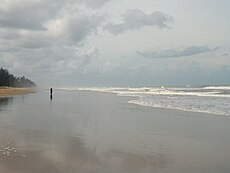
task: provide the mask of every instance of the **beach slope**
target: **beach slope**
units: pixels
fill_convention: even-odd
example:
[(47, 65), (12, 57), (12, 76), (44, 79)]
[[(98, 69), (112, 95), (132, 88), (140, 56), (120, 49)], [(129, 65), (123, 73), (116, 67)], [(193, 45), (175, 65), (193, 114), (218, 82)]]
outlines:
[(19, 95), (24, 94), (31, 93), (35, 92), (35, 88), (22, 88), (6, 87), (0, 87), (0, 96), (4, 96), (15, 95)]

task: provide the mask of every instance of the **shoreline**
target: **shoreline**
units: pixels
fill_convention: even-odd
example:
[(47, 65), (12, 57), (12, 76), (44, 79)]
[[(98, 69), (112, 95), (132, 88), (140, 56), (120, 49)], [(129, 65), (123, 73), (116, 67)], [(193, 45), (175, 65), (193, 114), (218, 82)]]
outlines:
[(158, 106), (160, 107), (148, 105), (131, 102), (134, 100), (130, 100), (129, 102), (128, 100), (128, 103), (143, 107), (147, 107), (155, 109), (171, 110), (173, 110), (183, 112), (199, 113), (204, 114), (212, 115), (221, 116), (230, 117), (230, 115), (227, 114), (215, 113), (210, 112), (206, 111), (190, 110), (183, 109), (170, 107), (162, 107)]
[(160, 172), (171, 173), (197, 172), (212, 173), (220, 172), (223, 173), (229, 173), (230, 167), (228, 163), (228, 159), (230, 155), (229, 147), (230, 143), (229, 133), (230, 127), (230, 119), (222, 116), (217, 116), (204, 113), (195, 113), (169, 109), (153, 108), (127, 103), (130, 97), (120, 97), (116, 95), (108, 93), (84, 92), (56, 92), (53, 101), (49, 101), (48, 92), (42, 91), (31, 95), (27, 95), (15, 99), (7, 98), (0, 103), (0, 125), (1, 129), (0, 142), (0, 172), (8, 173), (13, 172), (32, 172), (36, 173), (45, 172), (98, 172), (125, 173), (129, 172), (138, 173)]
[[(170, 110), (168, 111), (172, 110), (174, 111), (185, 112), (199, 114), (199, 113), (202, 114), (212, 115), (219, 116), (230, 117), (230, 115), (226, 114), (216, 113), (205, 111), (191, 110), (182, 109), (178, 108), (166, 107), (160, 107), (149, 105), (141, 104), (133, 102), (133, 101), (137, 101), (135, 100), (139, 99), (139, 96), (136, 96), (132, 95), (134, 96), (128, 95), (127, 96), (116, 94), (118, 93), (108, 92), (100, 91), (84, 90), (79, 90), (77, 91), (84, 92), (90, 92), (101, 93), (115, 95), (119, 97), (123, 97), (124, 99), (124, 97), (129, 98), (127, 101), (128, 104), (136, 105), (137, 106), (144, 107), (152, 109), (155, 109)], [(132, 98), (136, 98), (137, 99), (132, 99)]]
[(12, 87), (0, 87), (0, 97), (5, 97), (15, 95), (21, 95), (25, 94), (32, 93), (36, 92), (36, 89), (34, 88), (20, 88), (14, 87), (16, 88)]

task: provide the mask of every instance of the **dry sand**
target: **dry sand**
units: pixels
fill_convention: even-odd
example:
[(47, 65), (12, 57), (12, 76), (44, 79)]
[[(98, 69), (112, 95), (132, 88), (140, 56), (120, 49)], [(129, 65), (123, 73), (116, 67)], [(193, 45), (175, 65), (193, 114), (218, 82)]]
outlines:
[(5, 87), (0, 87), (0, 96), (3, 96), (16, 95), (31, 93), (35, 92), (35, 89), (33, 88), (21, 88)]

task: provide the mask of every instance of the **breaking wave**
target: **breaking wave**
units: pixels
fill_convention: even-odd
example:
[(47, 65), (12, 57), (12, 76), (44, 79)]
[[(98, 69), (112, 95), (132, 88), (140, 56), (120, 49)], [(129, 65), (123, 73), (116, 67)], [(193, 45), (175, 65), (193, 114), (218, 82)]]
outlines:
[(149, 106), (153, 107), (175, 109), (187, 111), (202, 112), (216, 114), (226, 115), (230, 115), (230, 86), (217, 86), (195, 87), (188, 87), (152, 87), (130, 88), (114, 88), (110, 87), (94, 88), (61, 88), (64, 90), (74, 91), (78, 90), (85, 91), (94, 91), (101, 92), (114, 93), (120, 96), (132, 96), (136, 97), (135, 100), (130, 100), (129, 103), (136, 104), (144, 106)]

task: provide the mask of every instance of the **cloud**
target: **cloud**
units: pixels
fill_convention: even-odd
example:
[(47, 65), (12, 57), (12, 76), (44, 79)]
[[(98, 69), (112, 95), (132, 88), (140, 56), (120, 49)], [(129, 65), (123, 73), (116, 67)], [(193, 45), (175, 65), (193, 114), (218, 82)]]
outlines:
[(144, 57), (155, 59), (160, 58), (173, 58), (184, 57), (191, 56), (203, 53), (214, 51), (216, 50), (216, 48), (212, 49), (211, 49), (207, 46), (192, 46), (181, 50), (171, 49), (173, 48), (161, 50), (155, 51), (144, 51), (146, 52), (137, 51), (138, 54)]
[(77, 2), (85, 4), (87, 6), (94, 8), (99, 8), (103, 6), (107, 1), (110, 1), (108, 0), (78, 0)]
[[(152, 81), (152, 74), (158, 74), (164, 71), (166, 62), (172, 67), (171, 74), (178, 66), (173, 68), (171, 64), (172, 61), (176, 64), (180, 61), (198, 61), (198, 59), (183, 59), (164, 61), (159, 61), (161, 64), (149, 60), (146, 58), (170, 58), (184, 57), (215, 51), (216, 49), (217, 53), (210, 53), (201, 60), (199, 58), (199, 63), (208, 63), (216, 65), (228, 63), (228, 59), (229, 53), (223, 52), (217, 48), (213, 49), (207, 46), (193, 46), (182, 49), (176, 49), (152, 50), (146, 51), (142, 49), (136, 49), (132, 46), (127, 46), (130, 42), (126, 40), (126, 36), (115, 39), (112, 34), (106, 35), (110, 32), (115, 35), (129, 31), (143, 29), (143, 27), (160, 28), (158, 29), (170, 28), (173, 23), (173, 17), (162, 12), (156, 12), (150, 13), (143, 11), (137, 9), (129, 10), (123, 14), (119, 24), (115, 22), (114, 12), (118, 12), (120, 3), (108, 3), (105, 8), (101, 8), (110, 0), (7, 0), (3, 0), (0, 4), (0, 65), (9, 69), (9, 70), (16, 75), (24, 74), (39, 84), (48, 84), (54, 80), (62, 82), (62, 80), (77, 81), (76, 83), (85, 82), (91, 84), (103, 82), (103, 84), (129, 83), (136, 84), (136, 82)], [(157, 36), (160, 45), (167, 45), (174, 37), (178, 33), (178, 29), (165, 35), (161, 35)], [(145, 43), (144, 47), (148, 44), (153, 44), (154, 40), (149, 40), (149, 32), (154, 35), (154, 30), (142, 34), (142, 40)], [(184, 29), (179, 26), (186, 26), (185, 33), (191, 30), (190, 25), (184, 25), (182, 20), (180, 24), (176, 28)], [(98, 57), (96, 49), (88, 50), (92, 47), (98, 47), (100, 53)], [(106, 21), (107, 17), (111, 19), (111, 24), (106, 25)], [(122, 9), (127, 9), (128, 2), (122, 7)], [(139, 50), (135, 56), (133, 50)], [(154, 68), (160, 71), (150, 72)], [(147, 57), (142, 59), (140, 56)], [(190, 33), (193, 35), (198, 33)], [(217, 63), (216, 58), (219, 58)]]
[(107, 30), (113, 34), (117, 35), (118, 34), (122, 33), (129, 30), (137, 30), (145, 26), (155, 26), (161, 29), (164, 28), (169, 28), (168, 24), (173, 22), (174, 21), (173, 17), (166, 14), (162, 12), (158, 11), (156, 11), (149, 15), (145, 13), (138, 9), (132, 9), (134, 10), (129, 10), (127, 11), (122, 15), (124, 22), (119, 24), (108, 24), (103, 28), (106, 30)]
[[(0, 5), (0, 65), (8, 69), (13, 73), (17, 75), (23, 74), (35, 80), (39, 79), (37, 84), (46, 83), (50, 78), (45, 76), (52, 76), (57, 79), (61, 76), (62, 79), (69, 75), (71, 76), (78, 75), (78, 76), (83, 75), (90, 70), (90, 65), (97, 55), (97, 48), (89, 49), (92, 45), (84, 47), (88, 37), (94, 34), (97, 34), (97, 30), (105, 17), (94, 14), (94, 12), (89, 13), (79, 10), (78, 5), (84, 3), (92, 8), (98, 8), (104, 4), (107, 0), (83, 1), (66, 0), (62, 1), (42, 0), (4, 0)], [(67, 8), (71, 5), (71, 9)]]
[(95, 62), (98, 55), (98, 50), (93, 47), (90, 49), (83, 50), (82, 48), (63, 46), (59, 47), (51, 47), (40, 49), (23, 49), (19, 51), (9, 54), (5, 54), (1, 55), (0, 64), (3, 66), (8, 68), (12, 73), (19, 74), (23, 74), (27, 76), (33, 75), (34, 76), (43, 76), (44, 79), (41, 79), (41, 84), (46, 78), (46, 76), (60, 77), (62, 78), (68, 76), (78, 76), (88, 72), (90, 69), (90, 65), (94, 60)]
[(42, 0), (37, 0), (33, 1), (27, 0), (6, 0), (0, 3), (0, 26), (2, 27), (14, 29), (18, 29), (37, 30), (46, 30), (45, 23), (50, 20), (56, 17), (57, 13), (59, 12), (63, 5), (64, 4), (60, 2), (62, 1)]
[(68, 37), (74, 42), (79, 42), (83, 40), (84, 40), (85, 37), (91, 33), (96, 32), (97, 28), (101, 23), (101, 22), (103, 19), (103, 17), (92, 15), (94, 16), (84, 16), (86, 15), (79, 17), (75, 18), (71, 18), (66, 20), (65, 29), (66, 31), (63, 33), (66, 34), (67, 32)]
[(17, 39), (18, 37), (19, 39), (19, 35), (17, 31), (13, 30), (0, 29), (0, 39), (13, 40)]
[[(93, 47), (90, 49), (85, 51), (81, 51), (78, 49), (76, 49), (76, 50), (72, 57), (69, 57), (69, 59), (62, 59), (58, 62), (56, 62), (57, 67), (58, 66), (61, 65), (59, 71), (61, 68), (61, 74), (63, 75), (63, 70), (67, 72), (65, 74), (74, 75), (78, 75), (83, 73), (87, 73), (88, 71), (88, 67), (96, 58), (98, 54), (98, 50), (94, 47)], [(58, 64), (60, 61), (61, 63), (62, 64)], [(63, 63), (66, 65), (62, 66), (63, 64), (62, 63)], [(55, 66), (55, 70), (57, 70), (56, 68)], [(63, 67), (66, 69), (62, 69)]]
[(229, 56), (229, 53), (228, 52), (224, 52), (223, 54), (222, 52), (222, 56)]
[(76, 0), (78, 1), (70, 0), (64, 0), (66, 1), (59, 0), (55, 1), (51, 0), (36, 0), (30, 1), (32, 0), (4, 0), (4, 1), (0, 3), (0, 27), (2, 28), (15, 29), (20, 29), (38, 31), (43, 31), (47, 30), (47, 23), (58, 18), (61, 14), (62, 10), (69, 6), (76, 6), (83, 3), (87, 6), (89, 6), (94, 8), (98, 8), (102, 6), (107, 0)]
[(0, 52), (15, 51), (26, 48), (27, 49), (36, 49), (52, 47), (65, 45), (66, 46), (80, 46), (84, 45), (86, 38), (90, 35), (97, 32), (97, 29), (100, 25), (103, 20), (103, 17), (94, 15), (90, 16), (84, 15), (78, 15), (77, 17), (73, 16), (66, 16), (57, 18), (49, 23), (47, 27), (46, 31), (21, 30), (13, 30), (1, 29), (0, 32), (1, 36), (0, 37), (0, 43), (1, 45)]

